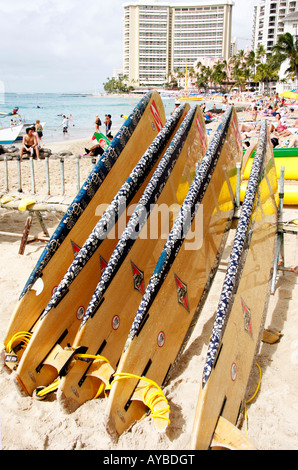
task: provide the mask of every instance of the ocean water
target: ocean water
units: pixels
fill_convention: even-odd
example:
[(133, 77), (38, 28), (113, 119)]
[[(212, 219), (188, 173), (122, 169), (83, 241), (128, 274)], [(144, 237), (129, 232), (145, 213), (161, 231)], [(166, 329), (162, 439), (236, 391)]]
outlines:
[[(92, 137), (95, 130), (95, 118), (97, 113), (103, 123), (105, 114), (111, 114), (112, 118), (112, 133), (114, 136), (120, 128), (124, 121), (120, 114), (129, 115), (140, 100), (140, 97), (99, 96), (78, 94), (28, 94), (6, 93), (2, 97), (0, 103), (0, 112), (11, 112), (15, 107), (19, 107), (19, 113), (24, 123), (35, 123), (37, 119), (46, 123), (44, 130), (44, 135), (43, 139), (44, 143), (56, 142), (65, 140)], [(175, 98), (165, 98), (163, 100), (166, 116), (170, 116), (175, 104)], [(63, 136), (62, 127), (62, 115), (64, 114), (68, 117), (72, 114), (72, 118), (69, 124), (69, 136)], [(0, 118), (0, 127), (9, 127), (11, 117)], [(104, 124), (101, 131), (105, 131)], [(196, 105), (191, 102), (191, 106)]]

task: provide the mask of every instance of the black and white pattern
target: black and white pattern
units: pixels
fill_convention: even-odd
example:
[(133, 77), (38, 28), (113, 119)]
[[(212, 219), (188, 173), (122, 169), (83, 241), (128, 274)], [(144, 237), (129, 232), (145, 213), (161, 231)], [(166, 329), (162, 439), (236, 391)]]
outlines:
[(88, 205), (96, 193), (98, 189), (117, 160), (138, 124), (148, 105), (152, 96), (152, 92), (148, 92), (142, 99), (125, 122), (86, 180), (78, 194), (70, 206), (44, 250), (29, 278), (20, 296), (20, 299), (30, 290), (35, 282), (41, 275), (44, 268), (61, 245)]
[(124, 353), (137, 333), (141, 325), (172, 265), (185, 239), (209, 184), (216, 166), (228, 132), (233, 113), (233, 108), (229, 107), (225, 114), (201, 163), (195, 178), (183, 203), (161, 255), (151, 278), (145, 292), (136, 315), (125, 346)]
[(221, 342), (222, 337), (232, 308), (234, 295), (239, 284), (244, 263), (243, 257), (250, 233), (253, 228), (251, 224), (251, 219), (257, 196), (257, 192), (261, 174), (264, 169), (265, 158), (268, 138), (267, 135), (267, 125), (265, 120), (262, 126), (257, 150), (256, 151), (252, 168), (244, 200), (232, 250), (217, 310), (216, 317), (210, 342), (208, 349), (206, 362), (203, 373), (202, 385), (205, 386), (209, 378), (217, 356)]
[(161, 160), (145, 190), (122, 235), (109, 261), (92, 298), (84, 317), (80, 328), (82, 328), (90, 316), (92, 316), (100, 303), (103, 296), (132, 247), (139, 234), (144, 226), (168, 179), (175, 165), (183, 147), (196, 114), (196, 108), (192, 108), (187, 115), (173, 139), (167, 151)]
[(42, 320), (48, 313), (60, 300), (66, 292), (73, 281), (77, 276), (96, 251), (102, 242), (107, 236), (129, 204), (145, 180), (149, 172), (151, 171), (159, 157), (166, 147), (184, 111), (185, 106), (180, 106), (171, 117), (149, 147), (114, 198), (93, 230), (64, 276), (41, 317)]

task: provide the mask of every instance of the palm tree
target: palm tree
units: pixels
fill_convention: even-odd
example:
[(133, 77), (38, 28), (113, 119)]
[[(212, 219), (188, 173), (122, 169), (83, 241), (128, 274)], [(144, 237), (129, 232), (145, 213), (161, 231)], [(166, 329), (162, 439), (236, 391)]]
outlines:
[(298, 37), (294, 38), (290, 33), (285, 33), (278, 38), (277, 44), (273, 48), (273, 52), (279, 55), (280, 62), (284, 62), (289, 59), (289, 66), (285, 73), (290, 74), (295, 77), (298, 85)]

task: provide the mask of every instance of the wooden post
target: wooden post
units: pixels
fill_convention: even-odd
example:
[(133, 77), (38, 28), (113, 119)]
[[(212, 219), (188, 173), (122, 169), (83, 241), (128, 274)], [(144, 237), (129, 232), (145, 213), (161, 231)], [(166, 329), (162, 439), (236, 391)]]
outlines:
[[(278, 269), (279, 271), (280, 258), (282, 258), (282, 265), (283, 269), (285, 265), (284, 254), (284, 235), (283, 230), (280, 226), (282, 221), (283, 206), (284, 192), (284, 182), (285, 168), (286, 167), (282, 166), (280, 172), (280, 186), (279, 197), (278, 220), (277, 243), (274, 262), (272, 279), (271, 286), (271, 294), (274, 295), (275, 293), (277, 277)], [(284, 276), (284, 271), (283, 274)]]
[(24, 230), (20, 245), (19, 251), (18, 253), (19, 255), (23, 255), (25, 250), (26, 245), (28, 240), (29, 234), (31, 228), (32, 222), (33, 213), (31, 212), (29, 212), (29, 217), (28, 215)]
[(22, 188), (21, 173), (21, 161), (20, 156), (17, 156), (17, 161), (18, 177), (18, 192), (22, 192)]
[(8, 170), (7, 155), (4, 155), (4, 165), (5, 181), (5, 189), (8, 193), (9, 190), (8, 177)]
[(61, 174), (61, 195), (64, 195), (65, 193), (65, 189), (64, 172), (64, 158), (62, 157), (60, 158)]
[(236, 196), (236, 207), (239, 208), (240, 206), (240, 196), (241, 178), (241, 163), (239, 162), (236, 163), (237, 173), (237, 179)]
[(31, 177), (32, 193), (34, 194), (36, 193), (35, 184), (34, 166), (33, 158), (31, 155), (30, 159), (30, 163)]
[(47, 193), (49, 196), (50, 194), (50, 184), (49, 167), (49, 157), (45, 157), (46, 174)]

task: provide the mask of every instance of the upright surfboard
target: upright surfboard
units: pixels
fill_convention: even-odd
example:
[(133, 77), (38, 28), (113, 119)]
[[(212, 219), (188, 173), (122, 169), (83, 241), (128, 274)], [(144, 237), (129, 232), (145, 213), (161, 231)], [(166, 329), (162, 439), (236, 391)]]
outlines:
[[(249, 378), (256, 359), (262, 335), (266, 315), (276, 240), (277, 210), (275, 195), (278, 190), (277, 179), (272, 149), (266, 122), (264, 122), (260, 134), (259, 144), (255, 156), (241, 213), (217, 311), (213, 330), (207, 354), (195, 417), (191, 445), (192, 449), (208, 449), (214, 445), (225, 446), (230, 432), (241, 418), (247, 398)], [(217, 435), (216, 442), (212, 440)]]
[(32, 337), (21, 359), (16, 372), (16, 377), (24, 390), (30, 395), (36, 387), (47, 385), (57, 377), (59, 366), (55, 369), (54, 365), (48, 356), (50, 352), (56, 357), (56, 350), (72, 344), (81, 320), (99, 281), (104, 265), (109, 259), (128, 221), (130, 206), (138, 202), (150, 179), (155, 168), (170, 144), (185, 115), (185, 106), (181, 106), (170, 118), (139, 161), (105, 211), (64, 276), (46, 308), (42, 314), (38, 323), (34, 329)]
[(16, 346), (14, 336), (23, 331), (27, 332), (31, 330), (50, 300), (56, 288), (99, 219), (95, 209), (101, 204), (109, 204), (115, 196), (141, 157), (158, 134), (165, 123), (165, 114), (161, 98), (157, 92), (150, 92), (139, 103), (113, 140), (87, 179), (54, 233), (39, 259), (22, 292), (18, 303), (9, 324), (4, 341), (5, 350), (11, 343)]
[(142, 299), (135, 317), (118, 366), (109, 396), (107, 428), (110, 434), (118, 436), (144, 415), (147, 409), (146, 405), (140, 400), (138, 390), (141, 376), (152, 381), (159, 386), (163, 386), (169, 378), (169, 374), (182, 352), (200, 313), (218, 265), (234, 212), (234, 199), (236, 191), (236, 163), (242, 160), (242, 146), (239, 136), (236, 112), (231, 106), (225, 114), (200, 166), (170, 233)]
[[(163, 247), (164, 241), (172, 227), (174, 219), (180, 209), (180, 205), (187, 193), (196, 173), (196, 166), (202, 159), (207, 149), (207, 138), (203, 116), (199, 106), (191, 109), (181, 125), (168, 150), (161, 161), (139, 202), (104, 272), (92, 298), (73, 345), (74, 349), (83, 349), (90, 355), (104, 355), (115, 370), (120, 357), (136, 311)], [(60, 383), (58, 395), (64, 407), (69, 413), (86, 401), (95, 397), (102, 383), (107, 383), (111, 374), (105, 362), (87, 361), (81, 355)], [(162, 220), (162, 226), (159, 222), (160, 215)]]

